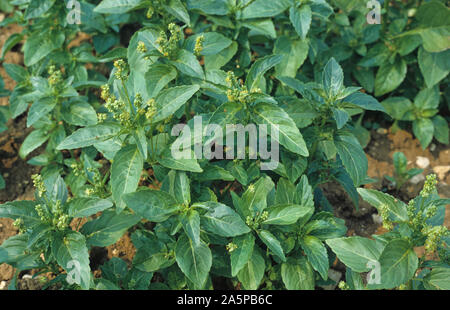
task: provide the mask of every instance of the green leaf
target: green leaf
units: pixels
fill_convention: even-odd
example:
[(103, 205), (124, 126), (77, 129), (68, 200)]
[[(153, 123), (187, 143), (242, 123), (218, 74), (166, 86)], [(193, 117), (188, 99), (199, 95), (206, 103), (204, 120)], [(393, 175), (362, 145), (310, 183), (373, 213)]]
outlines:
[(228, 47), (213, 55), (208, 55), (204, 56), (205, 67), (207, 71), (216, 69), (220, 69), (230, 61), (236, 53), (238, 49), (238, 45), (237, 43), (233, 41)]
[(175, 253), (176, 261), (179, 267), (186, 276), (191, 281), (199, 288), (203, 288), (206, 283), (212, 263), (212, 256), (211, 251), (207, 245), (201, 242), (199, 245), (194, 245), (192, 241), (183, 235), (177, 241), (175, 249)]
[(409, 241), (402, 239), (395, 239), (389, 242), (388, 242), (379, 258), (379, 262), (381, 269), (380, 283), (368, 284), (368, 288), (390, 289), (406, 283), (408, 281), (414, 276), (418, 266), (418, 259)]
[(34, 103), (32, 104), (28, 113), (27, 122), (27, 127), (31, 126), (35, 123), (41, 118), (51, 112), (56, 105), (57, 101), (52, 97), (45, 97), (38, 100)]
[(438, 83), (447, 76), (450, 71), (449, 61), (448, 60), (450, 57), (450, 49), (448, 50), (437, 53), (430, 53), (420, 47), (418, 54), (418, 63), (426, 84), (429, 89)]
[(81, 197), (82, 198), (75, 198), (70, 201), (68, 205), (68, 215), (71, 217), (87, 217), (95, 214), (101, 211), (103, 211), (113, 206), (113, 203), (110, 201), (105, 199)]
[(296, 259), (290, 256), (287, 261), (281, 265), (281, 276), (286, 289), (291, 290), (313, 290), (315, 286), (315, 280), (314, 273), (313, 269), (307, 259), (303, 257)]
[(111, 186), (112, 196), (116, 204), (117, 210), (119, 212), (125, 208), (125, 203), (122, 199), (123, 195), (135, 191), (138, 185), (143, 167), (143, 158), (136, 145), (128, 145), (116, 153), (111, 168), (111, 178), (110, 182)]
[(418, 138), (423, 149), (427, 149), (426, 148), (431, 142), (433, 137), (434, 131), (434, 125), (432, 120), (427, 118), (420, 118), (413, 121), (413, 131), (414, 135)]
[(4, 179), (0, 173), (0, 190), (5, 188), (6, 187), (6, 183)]
[(250, 216), (254, 216), (256, 213), (261, 212), (267, 207), (267, 196), (272, 189), (274, 188), (274, 184), (270, 177), (266, 176), (261, 178), (252, 185), (249, 186), (242, 196), (240, 205), (242, 209), (239, 210), (244, 217)]
[(255, 239), (252, 233), (234, 237), (232, 242), (238, 247), (232, 251), (230, 255), (231, 262), (232, 276), (235, 277), (241, 269), (245, 267), (252, 256), (253, 251), (255, 243)]
[(431, 272), (424, 277), (424, 284), (429, 287), (433, 289), (446, 290), (450, 290), (450, 268), (444, 268), (436, 267), (431, 270)]
[(95, 109), (87, 102), (79, 101), (67, 101), (62, 104), (61, 115), (64, 121), (72, 125), (79, 126), (91, 126), (97, 124), (97, 117)]
[(343, 99), (343, 102), (352, 104), (362, 108), (366, 110), (379, 111), (386, 112), (384, 107), (373, 97), (364, 93), (361, 92), (357, 92), (350, 95)]
[(44, 34), (38, 33), (32, 33), (25, 42), (24, 47), (24, 62), (26, 67), (29, 67), (35, 64), (51, 53), (53, 51), (61, 47), (64, 42), (65, 38), (64, 33), (59, 33), (55, 34), (51, 33)]
[(342, 69), (335, 59), (331, 58), (325, 66), (322, 76), (322, 81), (325, 92), (327, 92), (329, 97), (332, 98), (336, 96), (342, 91), (343, 85), (344, 75)]
[(152, 222), (162, 222), (164, 221), (180, 209), (175, 200), (170, 194), (159, 190), (143, 189), (133, 193), (124, 194), (123, 199), (128, 207), (129, 207), (137, 214)]
[(328, 277), (329, 261), (327, 251), (325, 247), (319, 239), (313, 236), (305, 236), (300, 243), (303, 250), (304, 250), (309, 262), (312, 266), (321, 276), (325, 281)]
[(107, 210), (103, 212), (101, 216), (84, 224), (81, 229), (81, 233), (86, 236), (88, 246), (95, 246), (106, 247), (118, 241), (128, 229), (140, 221), (141, 217), (137, 215), (126, 212), (122, 212), (121, 214), (116, 214), (116, 212)]
[(292, 6), (290, 9), (289, 14), (290, 20), (294, 27), (298, 35), (303, 39), (304, 41), (308, 33), (311, 25), (312, 17), (311, 7), (308, 5), (301, 5), (300, 7)]
[(286, 76), (294, 78), (296, 75), (298, 70), (306, 59), (309, 50), (309, 46), (307, 42), (298, 40), (293, 40), (287, 36), (280, 36), (275, 43), (273, 53), (276, 55), (282, 55), (283, 57), (281, 62), (275, 66), (275, 71), (278, 76)]
[(36, 202), (32, 201), (14, 201), (8, 202), (0, 205), (0, 218), (9, 218), (14, 220), (19, 219), (23, 219), (25, 226), (31, 226), (40, 223), (40, 218), (35, 210)]
[(432, 118), (432, 119), (434, 126), (434, 137), (440, 142), (444, 144), (449, 144), (449, 129), (448, 122), (441, 116), (439, 114)]
[(190, 99), (199, 89), (199, 85), (193, 85), (189, 86), (179, 86), (168, 89), (161, 92), (156, 99), (156, 106), (157, 112), (153, 119), (153, 122), (161, 121), (172, 115)]
[(261, 80), (266, 72), (279, 63), (280, 63), (284, 56), (278, 55), (270, 55), (259, 59), (253, 64), (248, 73), (247, 78), (245, 83), (247, 87), (250, 91), (259, 86)]
[(7, 74), (15, 81), (19, 83), (26, 81), (29, 77), (29, 74), (25, 68), (21, 66), (14, 64), (8, 64), (4, 63), (3, 66)]
[[(309, 153), (302, 135), (293, 121), (287, 113), (281, 108), (272, 104), (262, 102), (256, 104), (253, 109), (252, 117), (256, 123), (269, 125), (271, 128), (271, 137), (276, 140), (290, 151), (303, 156), (308, 156)], [(275, 127), (278, 132), (278, 138), (272, 135), (272, 132)]]
[(392, 64), (389, 62), (384, 62), (380, 67), (377, 72), (375, 80), (375, 96), (381, 96), (390, 92), (394, 90), (402, 83), (406, 76), (407, 66), (404, 60), (399, 58)]
[(190, 188), (190, 180), (185, 172), (175, 171), (171, 170), (168, 175), (171, 184), (169, 193), (176, 199), (178, 203), (183, 204), (187, 206), (191, 203)]
[(181, 223), (186, 234), (192, 242), (193, 242), (194, 246), (199, 246), (201, 242), (200, 237), (200, 217), (199, 213), (195, 210), (192, 210), (192, 209), (182, 214), (179, 217)]
[(203, 80), (204, 80), (205, 76), (202, 68), (196, 57), (192, 53), (184, 49), (179, 51), (178, 56), (176, 60), (171, 62), (180, 72), (188, 76)]
[(389, 115), (393, 118), (397, 120), (414, 120), (410, 118), (408, 116), (409, 112), (413, 110), (413, 104), (408, 98), (402, 97), (389, 97), (381, 103)]
[(186, 171), (195, 172), (200, 173), (198, 172), (203, 172), (203, 170), (200, 166), (195, 158), (193, 153), (191, 153), (191, 157), (189, 158), (183, 158), (177, 159), (173, 158), (170, 148), (164, 152), (160, 158), (158, 158), (158, 162), (163, 166), (172, 169)]
[(200, 36), (203, 36), (204, 40), (202, 45), (202, 49), (200, 55), (206, 56), (208, 55), (212, 55), (216, 56), (218, 53), (227, 48), (234, 42), (221, 34), (216, 32), (206, 32), (204, 33), (200, 33), (196, 35), (189, 37), (186, 43), (187, 49), (192, 52), (194, 52), (194, 48), (196, 43), (196, 39)]
[(228, 1), (224, 0), (187, 0), (187, 6), (189, 10), (197, 10), (203, 13), (203, 14), (218, 15), (222, 16), (223, 15), (227, 15), (230, 11), (230, 9), (228, 5)]
[(164, 9), (169, 13), (176, 17), (176, 18), (189, 25), (190, 23), (190, 19), (189, 14), (186, 9), (182, 2), (179, 0), (169, 0), (168, 4), (163, 4)]
[(56, 1), (57, 0), (44, 0), (40, 1), (31, 1), (28, 6), (25, 12), (25, 16), (26, 20), (35, 18), (40, 17), (44, 14), (53, 6)]
[(94, 10), (94, 12), (106, 14), (121, 14), (126, 13), (140, 6), (144, 1), (142, 0), (103, 0)]
[(365, 181), (368, 168), (368, 161), (366, 156), (359, 142), (353, 135), (349, 134), (336, 135), (334, 142), (338, 153), (347, 172), (348, 172), (354, 183), (355, 187), (357, 187)]
[(385, 246), (374, 240), (373, 240), (357, 236), (353, 237), (348, 237), (331, 239), (325, 240), (326, 243), (333, 251), (342, 262), (356, 272), (365, 272), (369, 271), (368, 262), (377, 262)]
[(3, 60), (5, 55), (9, 51), (16, 45), (23, 40), (23, 35), (18, 33), (15, 33), (8, 37), (9, 38), (5, 41), (1, 51), (0, 58), (0, 60)]
[(285, 263), (286, 259), (283, 249), (279, 240), (272, 234), (268, 231), (266, 230), (262, 230), (260, 231), (259, 231), (258, 235), (260, 238), (269, 249)]
[(93, 145), (93, 144), (104, 141), (113, 137), (117, 135), (121, 129), (120, 125), (116, 123), (105, 123), (107, 122), (95, 125), (82, 128), (79, 129), (65, 139), (57, 146), (57, 150), (82, 148)]
[(409, 219), (405, 203), (387, 194), (374, 190), (370, 189), (358, 188), (357, 190), (363, 199), (374, 207), (378, 209), (381, 214), (381, 207), (385, 206), (389, 212), (389, 216), (390, 220), (395, 221), (408, 221)]
[(273, 206), (267, 209), (269, 213), (268, 219), (264, 221), (263, 224), (276, 225), (289, 225), (294, 224), (301, 218), (309, 216), (313, 212), (314, 208), (310, 205), (306, 206), (302, 206), (297, 204), (286, 204), (284, 205), (279, 205)]
[(275, 16), (285, 11), (291, 4), (289, 0), (268, 1), (262, 0), (256, 0), (245, 8), (242, 12), (242, 19), (249, 19), (256, 18), (271, 17)]
[(44, 143), (50, 138), (48, 133), (46, 130), (42, 129), (37, 129), (39, 130), (35, 130), (28, 135), (21, 146), (19, 151), (19, 155), (23, 160), (29, 154)]
[(55, 238), (51, 245), (53, 255), (58, 263), (68, 274), (68, 278), (74, 281), (87, 291), (90, 287), (91, 277), (91, 273), (88, 250), (86, 246), (86, 241), (84, 236), (78, 232), (72, 231), (65, 236), (61, 236), (61, 238)]
[(173, 66), (162, 64), (153, 64), (150, 68), (145, 74), (146, 86), (147, 92), (149, 97), (152, 98), (156, 97), (164, 87), (168, 85), (168, 83), (175, 79), (177, 75), (177, 71)]
[(333, 108), (331, 108), (333, 113), (333, 116), (336, 122), (337, 129), (340, 129), (345, 126), (345, 125), (348, 121), (350, 117), (348, 113), (345, 109)]
[(265, 269), (265, 261), (258, 248), (255, 248), (252, 253), (251, 259), (247, 263), (238, 273), (237, 276), (238, 279), (246, 290), (257, 290), (260, 285), (264, 275)]
[(207, 204), (210, 210), (201, 217), (202, 223), (202, 228), (203, 228), (213, 234), (225, 237), (232, 237), (244, 234), (250, 232), (250, 230), (238, 214), (229, 207), (223, 204), (215, 202), (210, 202)]

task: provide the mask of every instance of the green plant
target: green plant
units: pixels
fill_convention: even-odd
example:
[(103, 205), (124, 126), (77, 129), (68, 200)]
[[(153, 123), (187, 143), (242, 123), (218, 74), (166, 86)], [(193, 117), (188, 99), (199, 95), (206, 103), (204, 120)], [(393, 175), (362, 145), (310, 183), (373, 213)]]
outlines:
[(416, 168), (408, 169), (407, 166), (408, 164), (406, 156), (401, 152), (395, 152), (393, 156), (394, 172), (393, 176), (385, 176), (386, 179), (391, 182), (394, 187), (398, 190), (410, 179), (415, 176), (423, 172), (423, 169)]
[[(346, 283), (339, 284), (341, 288), (359, 289), (449, 289), (449, 247), (448, 243), (450, 234), (448, 230), (443, 224), (445, 205), (449, 203), (449, 199), (442, 199), (436, 194), (436, 175), (428, 175), (424, 187), (419, 196), (413, 199), (407, 204), (400, 201), (389, 195), (374, 190), (357, 189), (361, 197), (375, 207), (383, 219), (383, 226), (390, 231), (381, 235), (373, 235), (374, 239), (358, 237), (349, 237), (329, 239), (326, 242), (341, 261), (347, 266)], [(419, 258), (413, 248), (424, 246), (424, 254)], [(371, 271), (365, 282), (361, 274)]]
[[(10, 1), (20, 8), (1, 24), (20, 23), (25, 29), (7, 40), (1, 56), (27, 36), (24, 48), (26, 68), (5, 63), (5, 71), (19, 83), (9, 98), (11, 115), (15, 117), (29, 109), (26, 123), (35, 129), (25, 140), (20, 153), (23, 158), (48, 141), (44, 152), (28, 162), (44, 167), (35, 178), (36, 201), (15, 201), (0, 205), (0, 217), (13, 218), (21, 233), (0, 245), (0, 261), (13, 265), (19, 271), (32, 268), (56, 274), (56, 278), (47, 284), (69, 289), (213, 289), (213, 279), (222, 281), (230, 288), (240, 285), (245, 289), (311, 289), (328, 282), (328, 272), (336, 256), (347, 265), (348, 251), (379, 253), (389, 237), (413, 259), (410, 249), (428, 240), (429, 250), (442, 245), (446, 232), (431, 220), (441, 221), (445, 200), (438, 200), (430, 180), (421, 197), (414, 200), (419, 211), (403, 216), (404, 205), (390, 196), (360, 188), (373, 180), (367, 177), (368, 163), (363, 148), (369, 142), (368, 132), (361, 125), (364, 114), (391, 111), (391, 105), (381, 104), (369, 92), (382, 97), (400, 87), (407, 64), (414, 67), (415, 59), (412, 54), (421, 44), (428, 53), (445, 53), (446, 44), (441, 34), (442, 15), (428, 28), (424, 16), (442, 9), (440, 2), (432, 1), (421, 6), (417, 13), (418, 25), (413, 14), (387, 26), (365, 26), (365, 13), (344, 1), (189, 0), (125, 1), (118, 5), (116, 0), (82, 1), (82, 24), (66, 25), (65, 3), (45, 0), (45, 7), (30, 1)], [(395, 230), (374, 241), (350, 241), (343, 255), (335, 243), (363, 239), (358, 237), (344, 238), (347, 231), (344, 220), (336, 217), (320, 186), (331, 181), (341, 183), (357, 208), (360, 195), (378, 208), (386, 226), (396, 224)], [(137, 251), (131, 264), (115, 258), (101, 266), (102, 277), (95, 279), (90, 266), (89, 253), (93, 247), (107, 247), (128, 232)], [(433, 112), (437, 112), (439, 97), (438, 84), (447, 74), (430, 82), (427, 72), (427, 88), (420, 96), (433, 101)], [(91, 34), (94, 42), (74, 47), (68, 46), (80, 29)], [(386, 6), (384, 15), (393, 20), (410, 8), (410, 4), (394, 4), (395, 11)], [(410, 278), (397, 279), (393, 271), (385, 284), (369, 288), (392, 288), (408, 282)], [(399, 156), (396, 181), (399, 185), (408, 174)], [(366, 262), (359, 261), (350, 275), (357, 281), (357, 273), (368, 272)], [(37, 48), (36, 34), (44, 29), (45, 49)], [(430, 273), (448, 273), (447, 266), (439, 263)], [(406, 81), (412, 89), (424, 89), (423, 81)], [(424, 211), (432, 203), (437, 206), (436, 216)], [(428, 41), (427, 31), (437, 35), (437, 43)], [(130, 37), (118, 36), (137, 26)], [(388, 261), (399, 254), (387, 252)], [(379, 67), (376, 79), (373, 67)], [(426, 196), (434, 199), (422, 203)]]

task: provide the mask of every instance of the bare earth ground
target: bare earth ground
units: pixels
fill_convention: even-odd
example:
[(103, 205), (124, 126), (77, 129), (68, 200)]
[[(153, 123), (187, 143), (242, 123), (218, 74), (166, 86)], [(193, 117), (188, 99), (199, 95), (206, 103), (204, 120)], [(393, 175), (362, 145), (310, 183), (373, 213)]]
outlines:
[[(418, 140), (413, 138), (409, 132), (400, 130), (395, 133), (382, 128), (371, 132), (372, 139), (366, 150), (369, 163), (368, 175), (379, 180), (370, 187), (380, 190), (386, 189), (388, 185), (383, 175), (392, 175), (393, 171), (392, 154), (397, 151), (403, 152), (408, 159), (410, 167), (418, 167), (426, 169), (421, 176), (415, 178), (414, 182), (408, 182), (400, 192), (390, 193), (407, 202), (418, 194), (423, 184), (424, 176), (430, 173), (436, 173), (440, 181), (438, 190), (441, 197), (450, 198), (450, 147), (443, 145), (436, 145), (426, 150), (422, 150)], [(11, 200), (33, 200), (33, 189), (30, 180), (31, 175), (38, 172), (37, 168), (29, 165), (17, 155), (21, 144), (30, 131), (26, 126), (26, 119), (25, 114), (8, 122), (8, 131), (0, 133), (0, 173), (5, 177), (7, 189), (0, 190), (0, 204)], [(335, 209), (336, 216), (345, 219), (348, 229), (348, 236), (354, 235), (367, 236), (384, 233), (376, 216), (376, 210), (361, 200), (359, 211), (356, 211), (347, 194), (335, 183), (322, 188)], [(130, 263), (134, 257), (135, 249), (131, 242), (130, 235), (126, 234), (116, 243), (106, 248), (94, 248), (91, 252), (92, 268), (96, 277), (100, 275), (99, 266), (112, 257), (119, 257)], [(4, 240), (17, 233), (10, 219), (0, 219), (0, 245)], [(14, 274), (14, 270), (10, 265), (0, 264), (0, 290), (5, 288)], [(32, 279), (23, 272), (20, 276), (19, 289), (38, 289), (42, 286)], [(23, 57), (17, 47), (15, 51), (8, 52), (5, 57), (5, 63), (13, 63), (23, 65)], [(20, 28), (16, 26), (1, 28), (0, 35), (0, 50), (5, 40), (13, 33), (20, 32)], [(7, 76), (2, 65), (0, 65), (0, 74), (3, 78), (7, 89), (12, 90), (15, 85), (13, 80)], [(445, 225), (450, 228), (450, 206), (447, 206)], [(8, 98), (0, 98), (0, 105), (8, 105)], [(84, 36), (80, 36), (80, 41), (88, 39)], [(39, 154), (37, 149), (32, 155)], [(0, 12), (0, 21), (4, 18)], [(34, 270), (27, 273), (34, 274)]]

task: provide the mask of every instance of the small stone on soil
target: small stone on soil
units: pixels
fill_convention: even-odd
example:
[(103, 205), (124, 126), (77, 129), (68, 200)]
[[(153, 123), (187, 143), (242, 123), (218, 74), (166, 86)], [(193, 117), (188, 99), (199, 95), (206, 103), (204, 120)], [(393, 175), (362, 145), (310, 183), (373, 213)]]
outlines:
[(0, 284), (0, 290), (4, 290), (6, 287), (7, 286), (7, 282), (5, 281), (1, 281)]
[(372, 213), (372, 218), (374, 222), (375, 223), (379, 225), (382, 225), (382, 219), (380, 215), (374, 213), (373, 215)]
[(430, 165), (430, 161), (427, 157), (417, 156), (416, 159), (416, 165), (420, 168), (424, 169), (428, 167)]
[(416, 185), (425, 180), (425, 178), (423, 174), (419, 174), (415, 176), (410, 179), (409, 182), (415, 185)]
[(437, 175), (440, 180), (445, 180), (445, 178), (448, 172), (450, 172), (450, 166), (448, 165), (446, 166), (435, 166), (433, 169), (434, 171)]
[(384, 135), (388, 133), (388, 130), (384, 128), (379, 128), (375, 131), (379, 134)]

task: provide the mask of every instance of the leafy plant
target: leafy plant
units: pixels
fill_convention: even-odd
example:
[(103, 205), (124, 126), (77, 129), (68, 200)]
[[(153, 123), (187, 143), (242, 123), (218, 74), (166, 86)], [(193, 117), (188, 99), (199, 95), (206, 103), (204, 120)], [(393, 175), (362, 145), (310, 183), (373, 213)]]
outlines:
[[(366, 25), (365, 1), (249, 1), (186, 0), (81, 1), (81, 24), (68, 24), (65, 2), (46, 0), (39, 4), (34, 1), (10, 1), (19, 8), (1, 24), (21, 23), (24, 32), (12, 35), (6, 42), (1, 56), (24, 40), (25, 68), (10, 64), (3, 64), (7, 72), (18, 84), (11, 94), (9, 110), (13, 119), (28, 110), (27, 124), (35, 129), (25, 140), (19, 152), (23, 158), (46, 143), (44, 152), (28, 161), (43, 168), (34, 178), (36, 189), (35, 201), (16, 201), (0, 205), (0, 216), (14, 219), (21, 233), (0, 245), (0, 261), (13, 265), (19, 271), (33, 268), (41, 272), (54, 272), (55, 279), (46, 284), (68, 289), (213, 289), (213, 280), (223, 280), (229, 288), (243, 287), (244, 289), (311, 289), (329, 282), (328, 272), (336, 256), (351, 269), (346, 280), (350, 288), (363, 288), (359, 273), (368, 272), (367, 261), (354, 253), (368, 253), (389, 269), (382, 285), (367, 288), (394, 288), (407, 283), (408, 288), (444, 288), (438, 278), (449, 271), (444, 263), (420, 262), (406, 266), (401, 255), (405, 253), (412, 263), (417, 259), (411, 249), (426, 243), (429, 253), (437, 248), (445, 263), (446, 251), (442, 244), (448, 234), (440, 227), (446, 200), (439, 200), (430, 179), (422, 195), (408, 207), (385, 194), (360, 187), (373, 181), (367, 177), (368, 162), (363, 149), (368, 143), (368, 131), (361, 126), (364, 114), (387, 112), (396, 119), (412, 120), (415, 134), (428, 145), (433, 136), (444, 143), (443, 118), (439, 115), (439, 84), (449, 72), (440, 66), (438, 76), (428, 71), (429, 64), (442, 63), (449, 46), (444, 33), (448, 27), (447, 10), (438, 0), (425, 3), (414, 12), (412, 4), (386, 4), (383, 17), (390, 21), (389, 25)], [(319, 185), (337, 180), (350, 196), (356, 208), (360, 195), (380, 210), (386, 226), (396, 225), (394, 230), (374, 240), (346, 236), (347, 229), (343, 220), (333, 216), (333, 211)], [(129, 232), (137, 253), (130, 264), (115, 257), (101, 266), (102, 277), (94, 277), (88, 256), (92, 248), (112, 245)], [(401, 186), (410, 175), (400, 155), (396, 155), (396, 185)], [(432, 268), (422, 287), (417, 277), (411, 280), (413, 268)], [(393, 116), (414, 93), (401, 86), (403, 83), (419, 93), (400, 117)], [(406, 70), (422, 70), (424, 80), (405, 81)], [(91, 34), (92, 42), (72, 43), (79, 30)], [(421, 131), (423, 122), (432, 122), (433, 130)], [(431, 23), (428, 15), (440, 13)], [(245, 132), (233, 135), (239, 125)], [(391, 262), (399, 256), (402, 258), (401, 264)], [(371, 93), (385, 100), (381, 103)], [(262, 151), (261, 145), (272, 146)]]
[[(449, 271), (448, 258), (449, 250), (448, 241), (449, 231), (443, 224), (445, 205), (449, 203), (448, 199), (442, 199), (438, 196), (435, 188), (436, 182), (436, 175), (429, 175), (419, 196), (413, 199), (407, 204), (400, 201), (389, 195), (373, 190), (357, 189), (362, 198), (376, 208), (383, 219), (383, 226), (390, 231), (381, 235), (373, 235), (374, 239), (358, 237), (349, 237), (330, 239), (326, 242), (341, 261), (347, 266), (346, 283), (340, 283), (340, 287), (344, 289), (390, 289), (394, 288), (403, 289), (449, 289), (448, 275)], [(424, 246), (424, 254), (419, 258), (413, 248)], [(367, 283), (363, 280), (361, 273), (370, 272)], [(435, 261), (432, 257), (436, 257)]]
[(410, 179), (415, 176), (423, 172), (423, 169), (416, 168), (408, 169), (407, 166), (408, 164), (406, 156), (401, 152), (395, 152), (393, 156), (394, 172), (393, 176), (385, 176), (386, 179), (391, 182), (394, 187), (398, 190)]

